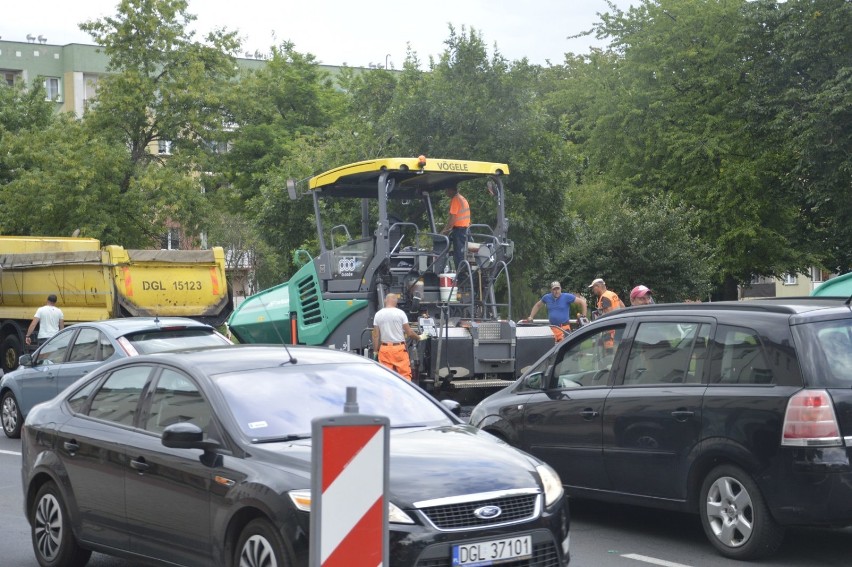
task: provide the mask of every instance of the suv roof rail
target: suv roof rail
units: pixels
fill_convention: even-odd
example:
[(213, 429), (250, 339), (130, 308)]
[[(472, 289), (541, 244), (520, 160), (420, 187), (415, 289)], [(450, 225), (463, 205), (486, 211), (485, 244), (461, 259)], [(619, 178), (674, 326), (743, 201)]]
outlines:
[[(757, 311), (790, 314), (795, 314), (804, 311), (842, 306), (843, 298), (801, 296), (801, 297), (765, 298), (751, 300), (737, 301), (727, 301), (700, 303), (669, 303), (638, 306), (634, 309), (628, 306), (627, 310), (635, 313), (639, 310), (644, 313), (651, 311), (678, 311), (689, 310), (702, 311), (719, 310), (742, 311)], [(606, 315), (616, 315), (624, 312), (624, 310), (615, 310)]]

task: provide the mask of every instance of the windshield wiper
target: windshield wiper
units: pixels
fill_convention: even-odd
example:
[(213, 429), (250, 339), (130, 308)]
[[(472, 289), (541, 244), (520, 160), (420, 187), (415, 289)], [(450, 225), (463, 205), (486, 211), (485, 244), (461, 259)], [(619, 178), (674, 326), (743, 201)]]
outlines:
[(298, 440), (310, 439), (312, 435), (303, 433), (301, 434), (292, 434), (276, 437), (256, 438), (251, 441), (254, 444), (273, 443), (280, 442), (284, 442)]

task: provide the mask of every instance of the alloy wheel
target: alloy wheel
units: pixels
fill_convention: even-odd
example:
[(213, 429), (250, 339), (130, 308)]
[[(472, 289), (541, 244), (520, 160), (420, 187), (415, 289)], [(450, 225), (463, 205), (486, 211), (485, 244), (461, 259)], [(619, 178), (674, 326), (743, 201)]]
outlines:
[(61, 508), (58, 501), (53, 494), (48, 493), (43, 495), (38, 504), (34, 516), (34, 524), (35, 544), (39, 554), (48, 562), (55, 560), (60, 549), (64, 526)]
[(277, 563), (274, 550), (269, 541), (261, 535), (253, 535), (246, 540), (240, 553), (240, 567), (277, 567)]
[(707, 502), (705, 510), (710, 528), (720, 542), (727, 546), (734, 548), (744, 545), (750, 539), (754, 526), (754, 511), (751, 497), (743, 485), (736, 479), (729, 476), (721, 476), (713, 483), (707, 494)]
[(3, 398), (2, 405), (2, 409), (0, 409), (0, 419), (2, 419), (2, 427), (7, 434), (17, 430), (19, 415), (18, 408), (14, 396), (8, 395)]

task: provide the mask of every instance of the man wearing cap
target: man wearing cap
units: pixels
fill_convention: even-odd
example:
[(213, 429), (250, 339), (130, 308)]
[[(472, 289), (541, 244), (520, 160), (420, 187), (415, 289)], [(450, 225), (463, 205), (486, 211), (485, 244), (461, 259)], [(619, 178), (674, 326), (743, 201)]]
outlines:
[(597, 309), (600, 314), (605, 314), (617, 309), (625, 307), (623, 303), (614, 292), (607, 290), (604, 280), (600, 278), (597, 278), (588, 286), (597, 298)]
[(584, 297), (580, 295), (569, 293), (562, 293), (560, 284), (557, 280), (550, 284), (551, 290), (550, 294), (546, 294), (532, 307), (529, 317), (524, 321), (531, 321), (542, 306), (546, 305), (548, 309), (548, 317), (557, 342), (561, 340), (565, 335), (565, 331), (570, 331), (570, 305), (575, 302), (580, 306), (581, 316), (586, 318), (587, 314), (587, 303)]
[(652, 290), (643, 285), (638, 285), (631, 290), (630, 295), (631, 306), (654, 304), (654, 301), (652, 295)]
[(411, 381), (412, 377), (409, 354), (405, 344), (406, 337), (421, 341), (424, 337), (411, 330), (407, 316), (402, 310), (397, 307), (399, 296), (391, 292), (385, 298), (384, 307), (375, 314), (373, 322), (372, 336), (373, 346), (378, 355), (378, 360), (381, 364), (394, 371)]

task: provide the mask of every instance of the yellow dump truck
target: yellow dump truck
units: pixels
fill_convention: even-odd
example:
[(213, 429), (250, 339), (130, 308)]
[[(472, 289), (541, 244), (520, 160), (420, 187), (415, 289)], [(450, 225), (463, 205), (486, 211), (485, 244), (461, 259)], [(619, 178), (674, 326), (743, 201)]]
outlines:
[(129, 316), (187, 316), (216, 325), (222, 324), (232, 311), (233, 306), (226, 280), (224, 251), (219, 246), (209, 250), (131, 250), (115, 245), (102, 246), (99, 240), (89, 238), (0, 236), (0, 363), (4, 372), (15, 368), (22, 353), (26, 331), (37, 308), (45, 304), (48, 295), (55, 294), (67, 324)]

